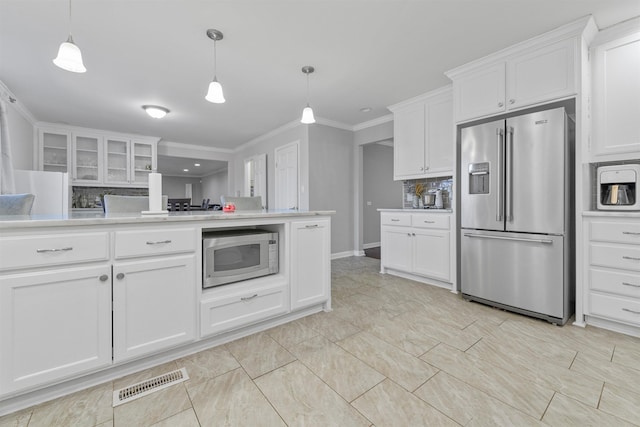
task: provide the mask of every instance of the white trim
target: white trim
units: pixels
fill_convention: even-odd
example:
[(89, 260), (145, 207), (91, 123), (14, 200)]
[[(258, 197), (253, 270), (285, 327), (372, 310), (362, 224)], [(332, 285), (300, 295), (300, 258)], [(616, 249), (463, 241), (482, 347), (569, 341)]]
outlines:
[[(15, 110), (19, 112), (19, 114), (33, 126), (38, 122), (30, 112), (0, 79), (0, 98), (12, 105)], [(10, 101), (13, 99), (15, 101)]]
[(159, 147), (167, 148), (182, 149), (189, 149), (197, 151), (201, 151), (213, 153), (218, 153), (231, 154), (235, 151), (231, 149), (219, 148), (207, 146), (192, 144), (170, 141), (162, 139), (160, 141)]
[(359, 131), (368, 128), (372, 127), (392, 121), (393, 121), (393, 114), (389, 114), (364, 122), (354, 125), (351, 130), (355, 132), (355, 131)]
[(74, 133), (91, 134), (91, 135), (100, 134), (105, 134), (110, 137), (114, 137), (145, 142), (152, 142), (156, 143), (160, 141), (160, 137), (142, 135), (138, 134), (126, 133), (94, 128), (87, 128), (78, 126), (55, 123), (37, 121), (35, 124), (38, 128), (57, 129), (63, 131)]
[(331, 258), (332, 260), (350, 257), (355, 256), (364, 256), (364, 252), (362, 251), (343, 251), (345, 252), (333, 253), (331, 254)]
[(394, 143), (393, 139), (387, 139), (376, 142), (373, 142), (376, 144), (385, 146), (390, 147), (394, 147)]
[(363, 242), (363, 249), (368, 249), (376, 247), (380, 247), (381, 246), (381, 242), (375, 242), (371, 243), (367, 243), (365, 245)]
[(283, 132), (287, 130), (293, 129), (297, 127), (302, 125), (298, 120), (294, 120), (257, 137), (242, 144), (234, 149), (230, 152), (237, 153), (245, 149), (255, 145), (262, 141), (266, 140)]
[(436, 100), (437, 102), (437, 97), (451, 97), (452, 90), (453, 84), (449, 84), (444, 86), (408, 99), (397, 103), (387, 107), (390, 111), (395, 111), (409, 105), (413, 105), (417, 102), (423, 102), (429, 100), (429, 101)]
[(590, 48), (627, 36), (636, 33), (640, 30), (640, 17), (635, 17), (606, 28), (597, 33), (592, 42)]
[(316, 124), (324, 125), (327, 126), (335, 128), (349, 131), (353, 131), (353, 126), (348, 124), (319, 117), (316, 120)]

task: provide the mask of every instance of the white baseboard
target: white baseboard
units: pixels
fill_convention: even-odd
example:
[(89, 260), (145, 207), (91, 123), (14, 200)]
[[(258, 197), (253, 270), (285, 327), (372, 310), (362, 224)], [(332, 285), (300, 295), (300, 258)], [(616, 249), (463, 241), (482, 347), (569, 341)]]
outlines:
[(373, 242), (375, 243), (371, 243), (363, 244), (363, 249), (368, 249), (376, 247), (380, 247), (381, 245), (381, 243), (379, 242)]
[[(364, 252), (362, 251), (358, 252), (359, 251), (344, 251), (346, 252), (335, 253), (331, 254), (331, 260), (355, 256), (364, 256)], [(362, 254), (360, 255), (360, 252), (362, 252)]]

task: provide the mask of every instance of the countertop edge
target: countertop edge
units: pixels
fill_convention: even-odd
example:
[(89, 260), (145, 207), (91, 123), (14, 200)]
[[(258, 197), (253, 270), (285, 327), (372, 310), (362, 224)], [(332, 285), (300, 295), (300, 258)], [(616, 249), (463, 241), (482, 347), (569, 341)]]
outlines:
[(414, 209), (408, 208), (410, 209), (394, 208), (378, 208), (377, 211), (380, 212), (400, 212), (423, 213), (453, 213), (453, 209)]

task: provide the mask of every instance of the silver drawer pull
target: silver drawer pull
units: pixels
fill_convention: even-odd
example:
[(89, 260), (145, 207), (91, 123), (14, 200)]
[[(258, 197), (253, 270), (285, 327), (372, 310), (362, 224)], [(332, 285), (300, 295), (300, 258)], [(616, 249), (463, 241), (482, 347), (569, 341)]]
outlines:
[(424, 220), (423, 222), (428, 224), (432, 224), (436, 222), (434, 221)]
[(640, 311), (633, 310), (625, 308), (622, 308), (623, 311), (629, 312), (635, 314), (640, 314)]
[(394, 218), (392, 218), (391, 221), (394, 222), (398, 222), (401, 220)]
[(640, 285), (626, 282), (622, 282), (621, 284), (627, 286), (635, 287), (640, 288)]
[(73, 250), (73, 247), (64, 247), (66, 248), (48, 249), (37, 249), (36, 252), (39, 253), (59, 252), (69, 251)]
[(156, 242), (148, 241), (145, 243), (148, 245), (154, 245), (163, 244), (167, 244), (173, 242), (170, 240), (165, 240), (163, 241), (154, 241)]
[(624, 256), (621, 257), (626, 260), (640, 261), (640, 258), (636, 257)]
[(629, 235), (633, 235), (640, 236), (640, 232), (635, 232), (623, 231), (622, 234)]
[(464, 235), (465, 237), (480, 238), (489, 239), (504, 240), (517, 241), (537, 243), (546, 244), (552, 244), (554, 241), (547, 239), (529, 239), (525, 238), (505, 237), (489, 235), (485, 235), (471, 234), (465, 233)]
[(259, 294), (255, 294), (250, 297), (240, 297), (241, 301), (246, 301), (251, 300), (257, 297), (258, 295)]
[(316, 224), (312, 225), (307, 225), (304, 227), (308, 229), (311, 228), (316, 228), (320, 227)]

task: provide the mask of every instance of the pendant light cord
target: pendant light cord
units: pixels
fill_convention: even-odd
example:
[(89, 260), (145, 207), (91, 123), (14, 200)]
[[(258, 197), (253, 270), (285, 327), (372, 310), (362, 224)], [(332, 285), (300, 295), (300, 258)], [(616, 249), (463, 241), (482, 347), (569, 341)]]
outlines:
[(307, 106), (309, 106), (309, 73), (306, 73), (307, 81)]
[(71, 24), (71, 21), (72, 5), (71, 6), (72, 0), (69, 0), (69, 32), (70, 36), (72, 32)]
[(214, 39), (214, 81), (217, 81), (217, 50), (216, 48), (217, 40)]

